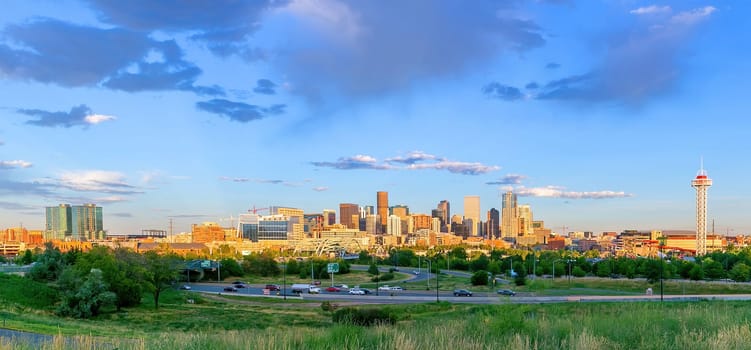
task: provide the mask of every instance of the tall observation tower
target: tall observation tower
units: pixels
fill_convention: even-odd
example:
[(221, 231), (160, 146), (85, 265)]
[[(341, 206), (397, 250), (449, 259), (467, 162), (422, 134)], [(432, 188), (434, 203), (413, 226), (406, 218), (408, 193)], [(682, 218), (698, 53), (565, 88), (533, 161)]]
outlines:
[(703, 168), (703, 161), (701, 167), (695, 179), (693, 179), (691, 184), (696, 190), (697, 195), (696, 200), (696, 222), (697, 226), (696, 231), (696, 256), (706, 255), (706, 238), (707, 234), (706, 229), (707, 203), (707, 191), (710, 186), (712, 186), (712, 180), (708, 177), (706, 172)]

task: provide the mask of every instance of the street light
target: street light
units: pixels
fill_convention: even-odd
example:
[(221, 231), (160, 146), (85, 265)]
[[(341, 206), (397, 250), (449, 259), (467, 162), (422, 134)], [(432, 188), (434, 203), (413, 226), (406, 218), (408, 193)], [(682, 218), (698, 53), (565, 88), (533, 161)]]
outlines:
[(662, 303), (664, 295), (663, 282), (663, 267), (664, 269), (663, 262), (663, 250), (665, 243), (665, 238), (666, 237), (662, 236), (658, 239), (659, 243), (660, 261), (659, 259), (660, 267), (660, 299)]
[(286, 268), (287, 270), (286, 262), (284, 258), (282, 258), (283, 263), (284, 261), (283, 270), (283, 300), (286, 300)]

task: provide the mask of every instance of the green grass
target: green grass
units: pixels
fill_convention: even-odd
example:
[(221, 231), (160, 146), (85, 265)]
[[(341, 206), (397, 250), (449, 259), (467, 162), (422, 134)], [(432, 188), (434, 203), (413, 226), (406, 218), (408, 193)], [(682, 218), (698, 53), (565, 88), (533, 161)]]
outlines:
[[(136, 349), (429, 349), (600, 349), (745, 349), (751, 332), (751, 309), (742, 302), (642, 303), (614, 304), (610, 303), (499, 305), (479, 305), (439, 303), (381, 306), (399, 316), (396, 326), (363, 327), (333, 324), (329, 315), (318, 308), (291, 307), (282, 309), (274, 306), (237, 306), (208, 302), (183, 311), (176, 306), (157, 311), (129, 311), (129, 315), (99, 319), (81, 326), (78, 334), (85, 333), (71, 344), (73, 349), (101, 348)], [(0, 349), (25, 348), (31, 347), (2, 340)], [(107, 335), (99, 332), (106, 328), (112, 329)], [(45, 348), (54, 349), (54, 341)], [(135, 332), (124, 331), (133, 328)]]

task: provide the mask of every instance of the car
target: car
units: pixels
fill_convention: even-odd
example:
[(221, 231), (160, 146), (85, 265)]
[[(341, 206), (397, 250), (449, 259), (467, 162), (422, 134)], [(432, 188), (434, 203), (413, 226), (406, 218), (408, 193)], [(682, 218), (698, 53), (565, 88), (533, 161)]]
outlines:
[(237, 280), (231, 283), (235, 285), (240, 284), (244, 284), (246, 283), (240, 280)]
[(517, 294), (513, 291), (508, 289), (501, 289), (497, 291), (497, 294), (503, 295), (514, 296)]
[(277, 285), (273, 284), (267, 284), (264, 289), (267, 289), (271, 291), (279, 291), (280, 289), (281, 288)]
[(334, 286), (342, 289), (349, 289), (348, 285), (344, 284), (339, 284)]
[(359, 289), (365, 293), (363, 294), (369, 295), (367, 294), (372, 294), (372, 291), (369, 289), (363, 288)]
[(224, 287), (223, 290), (229, 292), (236, 292), (239, 290), (236, 287), (232, 286), (226, 286), (228, 287)]
[(332, 287), (327, 287), (325, 290), (328, 292), (340, 292), (341, 290), (341, 289), (337, 287), (331, 286)]
[(320, 294), (321, 289), (318, 287), (314, 286), (310, 286), (308, 289), (308, 293), (311, 294)]
[(378, 290), (383, 291), (387, 291), (391, 290), (391, 287), (387, 285), (382, 286), (378, 287)]
[(456, 296), (472, 296), (472, 292), (468, 290), (464, 289), (456, 289), (458, 290), (454, 290), (453, 295)]
[(313, 285), (319, 286), (321, 285), (321, 281), (315, 281), (314, 280)]
[(420, 271), (413, 271), (413, 274), (418, 275), (420, 274)]
[(350, 291), (349, 289), (349, 294), (354, 295), (364, 295), (366, 294), (363, 290), (359, 289), (351, 289)]
[(246, 288), (248, 287), (244, 284), (234, 284), (233, 286), (236, 288)]
[(179, 287), (179, 289), (184, 290), (191, 290), (192, 288), (188, 285), (183, 285)]
[(406, 290), (402, 287), (398, 286), (393, 286), (395, 287), (390, 287), (389, 291), (401, 291)]

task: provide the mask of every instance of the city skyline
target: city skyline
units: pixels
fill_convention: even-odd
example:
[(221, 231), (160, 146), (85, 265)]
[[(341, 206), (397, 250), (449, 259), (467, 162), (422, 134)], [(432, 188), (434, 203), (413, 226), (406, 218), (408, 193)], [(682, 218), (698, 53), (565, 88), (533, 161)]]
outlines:
[(466, 196), (479, 195), (481, 220), (492, 207), (502, 211), (502, 194), (509, 190), (553, 231), (619, 231), (626, 229), (696, 229), (695, 189), (690, 188), (701, 158), (714, 183), (707, 196), (707, 225), (722, 234), (751, 233), (747, 218), (751, 186), (744, 177), (751, 167), (742, 157), (750, 102), (742, 96), (749, 86), (749, 49), (732, 38), (751, 29), (745, 18), (751, 4), (723, 1), (605, 1), (451, 2), (415, 1), (408, 4), (319, 0), (186, 3), (135, 1), (122, 4), (96, 0), (52, 2), (8, 1), (0, 15), (0, 82), (5, 96), (0, 104), (0, 227), (45, 228), (45, 207), (93, 203), (103, 208), (104, 229), (111, 233), (131, 233), (146, 229), (166, 229), (171, 219), (178, 233), (203, 220), (228, 224), (228, 219), (255, 207), (286, 206), (317, 214), (345, 203), (377, 207), (376, 192), (388, 192), (387, 202), (409, 205), (411, 213), (430, 213), (442, 199), (459, 208)]

